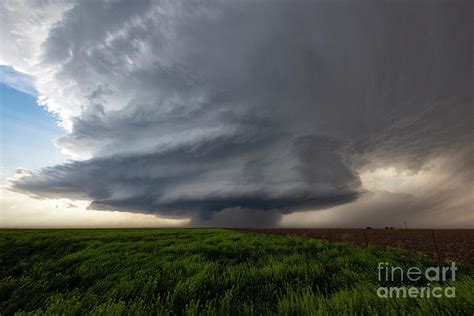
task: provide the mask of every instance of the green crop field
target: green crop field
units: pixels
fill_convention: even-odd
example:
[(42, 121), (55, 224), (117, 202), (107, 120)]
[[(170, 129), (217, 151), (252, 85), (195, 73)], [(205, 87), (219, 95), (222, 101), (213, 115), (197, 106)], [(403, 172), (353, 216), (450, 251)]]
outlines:
[[(355, 245), (279, 236), (270, 236), (223, 229), (143, 229), (135, 230), (0, 230), (0, 315), (45, 314), (144, 315), (216, 315), (307, 314), (314, 315), (373, 314), (472, 315), (474, 308), (474, 267), (460, 264), (454, 281), (442, 282), (441, 287), (456, 286), (456, 297), (428, 298), (378, 298), (376, 289), (387, 284), (378, 280), (378, 263), (383, 262), (404, 268), (415, 266), (422, 268), (448, 264), (435, 262), (401, 251), (382, 251), (371, 247), (367, 248)], [(392, 285), (414, 285), (406, 280), (397, 279)]]

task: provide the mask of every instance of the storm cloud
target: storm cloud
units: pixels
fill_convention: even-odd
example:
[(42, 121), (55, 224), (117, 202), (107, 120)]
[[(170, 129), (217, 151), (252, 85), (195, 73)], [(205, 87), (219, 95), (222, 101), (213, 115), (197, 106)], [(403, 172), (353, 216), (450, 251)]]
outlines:
[[(14, 56), (6, 55), (12, 65), (35, 76), (40, 103), (56, 114), (68, 133), (57, 140), (57, 146), (74, 157), (74, 161), (19, 175), (12, 180), (10, 189), (41, 198), (67, 198), (91, 200), (91, 208), (149, 213), (167, 217), (191, 217), (195, 223), (225, 223), (223, 216), (234, 223), (243, 216), (252, 224), (252, 214), (268, 214), (268, 222), (278, 222), (280, 215), (298, 211), (323, 209), (354, 202), (368, 191), (361, 179), (362, 172), (391, 167), (417, 173), (441, 159), (446, 166), (454, 164), (464, 171), (472, 170), (473, 102), (472, 1), (245, 1), (67, 1), (54, 17), (45, 13), (50, 3), (33, 3), (32, 11), (47, 30), (40, 40), (29, 39), (37, 49), (36, 62), (28, 64)], [(448, 167), (444, 169), (462, 188), (473, 188), (459, 168)], [(421, 198), (417, 209), (430, 213), (432, 209), (421, 205), (435, 205), (433, 198)], [(17, 6), (3, 3), (2, 16), (15, 15)], [(455, 200), (466, 190), (450, 191), (446, 199)], [(8, 25), (14, 29), (25, 25), (17, 22)]]

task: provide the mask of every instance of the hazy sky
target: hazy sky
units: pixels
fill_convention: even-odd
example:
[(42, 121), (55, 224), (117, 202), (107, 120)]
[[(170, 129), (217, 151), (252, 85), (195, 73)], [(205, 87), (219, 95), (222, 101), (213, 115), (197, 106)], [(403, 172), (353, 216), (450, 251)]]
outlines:
[(360, 1), (213, 0), (205, 1), (1, 1), (0, 5), (1, 197), (0, 227), (38, 226), (149, 226), (174, 225), (221, 226), (302, 226), (331, 227), (403, 226), (405, 221), (412, 227), (474, 227), (474, 180), (473, 51), (473, 2), (468, 0)]

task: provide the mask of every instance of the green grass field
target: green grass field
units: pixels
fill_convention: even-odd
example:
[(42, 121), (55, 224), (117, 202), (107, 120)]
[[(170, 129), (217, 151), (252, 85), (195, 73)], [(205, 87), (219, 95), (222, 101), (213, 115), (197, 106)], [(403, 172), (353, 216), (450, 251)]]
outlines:
[[(371, 247), (366, 248), (350, 244), (332, 244), (322, 241), (276, 236), (269, 236), (222, 229), (144, 229), (136, 230), (0, 230), (0, 315), (42, 314), (147, 315), (214, 315), (309, 314), (313, 315), (374, 314), (472, 315), (474, 310), (474, 267), (460, 265), (454, 282), (441, 284), (456, 287), (456, 298), (409, 298), (389, 299), (377, 297), (377, 288), (382, 285), (378, 280), (378, 263), (382, 261), (405, 268), (413, 266), (424, 268), (438, 264), (417, 256), (394, 250), (385, 252)], [(414, 284), (397, 280), (394, 285)]]

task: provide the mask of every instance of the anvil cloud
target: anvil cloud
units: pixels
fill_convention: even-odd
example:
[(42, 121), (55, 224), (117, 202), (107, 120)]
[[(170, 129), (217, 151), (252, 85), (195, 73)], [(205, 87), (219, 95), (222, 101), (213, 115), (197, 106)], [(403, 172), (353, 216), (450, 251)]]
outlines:
[[(2, 37), (12, 44), (2, 50), (1, 61), (35, 77), (40, 103), (56, 114), (68, 133), (56, 141), (59, 147), (74, 157), (74, 161), (18, 175), (12, 182), (12, 189), (36, 197), (62, 197), (91, 200), (92, 209), (135, 211), (173, 217), (190, 217), (198, 221), (210, 219), (218, 212), (241, 212), (250, 218), (253, 211), (265, 210), (270, 214), (320, 209), (357, 201), (366, 191), (360, 176), (362, 172), (391, 167), (415, 173), (427, 168), (438, 159), (445, 161), (447, 176), (456, 177), (459, 188), (471, 188), (473, 147), (472, 94), (473, 79), (472, 50), (472, 1), (146, 1), (2, 2)], [(436, 205), (435, 200), (424, 198), (416, 204), (430, 217)], [(470, 190), (449, 190), (445, 198), (455, 201)], [(432, 192), (447, 193), (437, 185)]]

